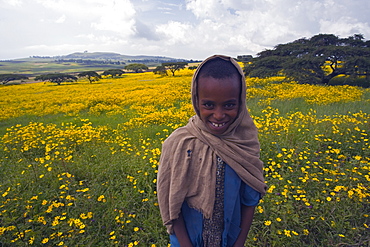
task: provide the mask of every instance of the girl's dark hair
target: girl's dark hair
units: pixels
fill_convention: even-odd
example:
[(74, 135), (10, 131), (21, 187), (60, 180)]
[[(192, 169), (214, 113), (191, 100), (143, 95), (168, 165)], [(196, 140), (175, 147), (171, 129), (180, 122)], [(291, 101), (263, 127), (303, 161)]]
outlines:
[(220, 58), (216, 58), (209, 61), (204, 64), (199, 72), (198, 77), (198, 78), (203, 77), (212, 77), (216, 79), (230, 78), (231, 77), (236, 76), (240, 76), (239, 72), (235, 66), (229, 61)]

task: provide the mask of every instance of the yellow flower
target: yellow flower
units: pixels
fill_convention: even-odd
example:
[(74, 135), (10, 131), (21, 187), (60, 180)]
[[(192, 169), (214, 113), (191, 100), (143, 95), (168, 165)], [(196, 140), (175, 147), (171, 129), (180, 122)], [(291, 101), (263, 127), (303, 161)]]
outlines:
[(105, 196), (104, 195), (100, 195), (97, 200), (103, 202), (107, 201), (105, 200)]
[(362, 157), (357, 155), (354, 157), (356, 161), (357, 159), (358, 161), (362, 159)]
[(291, 237), (291, 231), (289, 230), (285, 230), (284, 228), (284, 233), (287, 237)]
[(269, 221), (265, 221), (264, 224), (264, 225), (268, 226), (271, 225), (272, 222), (268, 220)]
[[(34, 236), (33, 236), (28, 240), (30, 241), (28, 241), (31, 246), (34, 242), (35, 238)], [(1, 234), (0, 233), (0, 235), (1, 235)]]
[(44, 238), (41, 243), (46, 244), (49, 240), (49, 238)]
[(134, 230), (136, 232), (140, 230), (138, 227), (135, 227)]

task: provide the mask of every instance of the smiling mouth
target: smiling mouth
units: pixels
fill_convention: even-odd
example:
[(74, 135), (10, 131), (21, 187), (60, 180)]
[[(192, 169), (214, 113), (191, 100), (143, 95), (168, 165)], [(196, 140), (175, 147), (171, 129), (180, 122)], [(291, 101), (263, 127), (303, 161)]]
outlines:
[(212, 126), (213, 126), (218, 128), (223, 126), (227, 123), (222, 123), (218, 124), (216, 123), (210, 122)]

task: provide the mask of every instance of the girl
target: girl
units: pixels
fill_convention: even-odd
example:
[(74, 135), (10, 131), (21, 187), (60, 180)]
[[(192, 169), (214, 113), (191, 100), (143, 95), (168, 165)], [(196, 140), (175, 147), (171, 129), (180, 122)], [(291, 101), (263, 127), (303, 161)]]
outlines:
[(193, 247), (243, 246), (253, 219), (254, 209), (266, 190), (263, 174), (263, 164), (259, 157), (260, 149), (257, 130), (249, 114), (245, 104), (246, 92), (245, 78), (242, 69), (231, 57), (215, 55), (208, 58), (199, 65), (193, 77), (192, 84), (192, 102), (196, 115), (191, 118), (187, 125), (174, 131), (163, 143), (157, 181), (157, 189), (159, 205), (162, 219), (170, 236), (171, 246)]

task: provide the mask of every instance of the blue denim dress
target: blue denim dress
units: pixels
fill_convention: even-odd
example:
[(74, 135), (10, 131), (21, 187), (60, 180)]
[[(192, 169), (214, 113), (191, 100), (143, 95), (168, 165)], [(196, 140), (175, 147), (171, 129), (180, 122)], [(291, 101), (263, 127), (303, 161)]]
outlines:
[[(230, 166), (225, 163), (224, 198), (224, 223), (221, 247), (231, 247), (236, 241), (240, 231), (241, 213), (241, 205), (252, 206), (258, 205), (261, 195), (261, 194), (243, 182)], [(189, 237), (194, 247), (203, 247), (202, 233), (203, 231), (203, 215), (198, 211), (189, 207), (186, 201), (182, 204), (182, 213)], [(175, 235), (170, 235), (170, 239), (171, 247), (181, 247)]]

